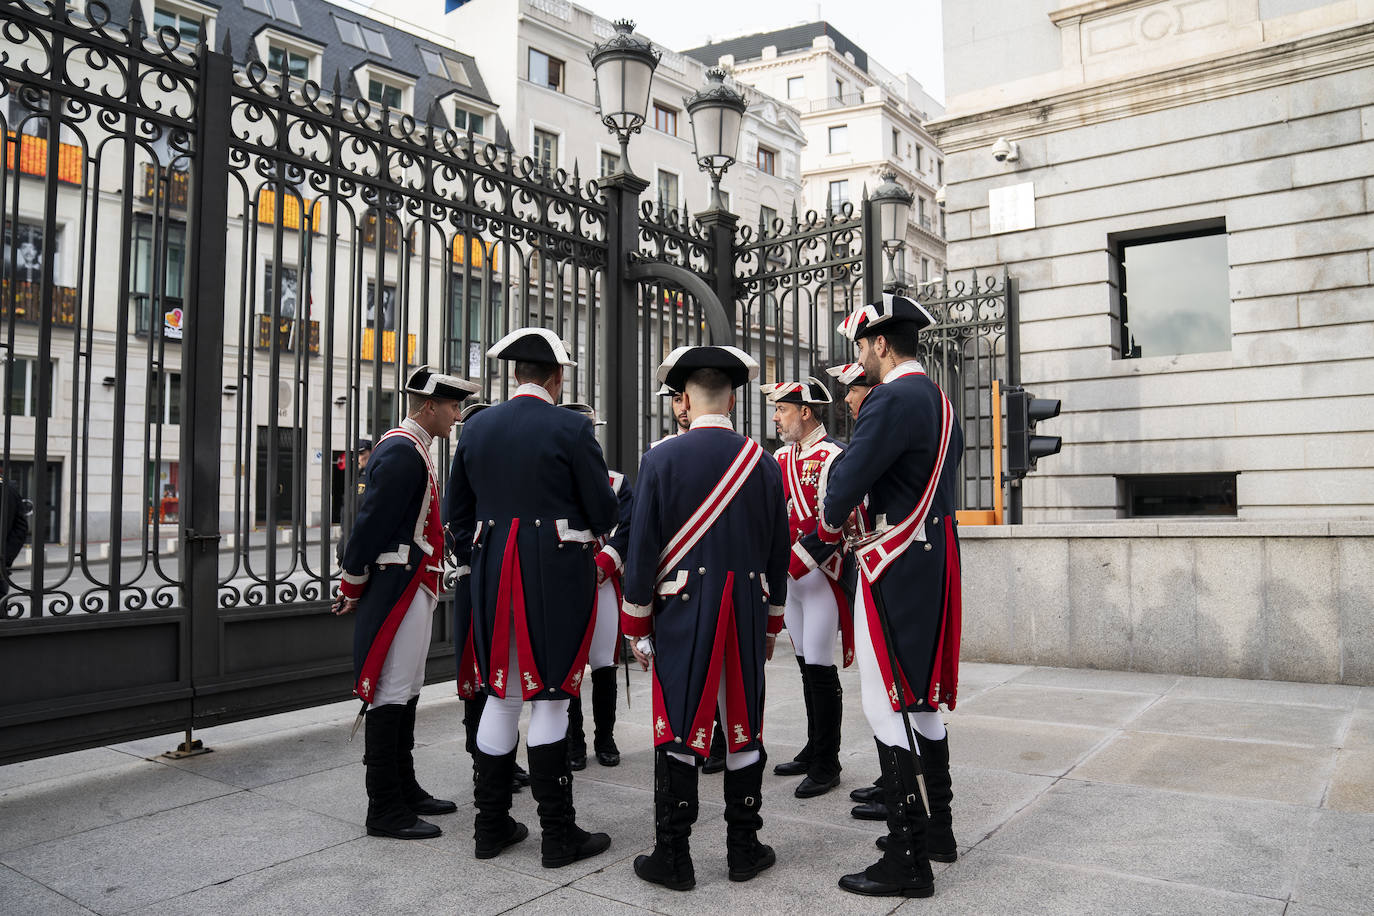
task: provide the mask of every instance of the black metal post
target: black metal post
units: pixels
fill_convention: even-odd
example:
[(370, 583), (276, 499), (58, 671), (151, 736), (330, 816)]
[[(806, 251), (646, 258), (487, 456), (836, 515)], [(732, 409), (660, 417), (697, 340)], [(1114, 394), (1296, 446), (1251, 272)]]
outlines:
[(864, 304), (869, 304), (879, 300), (883, 291), (883, 251), (880, 225), (877, 212), (877, 206), (869, 199), (866, 189), (862, 201), (863, 265)]
[(602, 356), (603, 414), (607, 422), (608, 466), (635, 480), (638, 468), (638, 388), (636, 381), (639, 365), (637, 326), (636, 282), (629, 275), (631, 254), (638, 249), (639, 197), (650, 184), (638, 176), (622, 172), (606, 177), (600, 181), (608, 208), (607, 229), (608, 245), (602, 328)]
[(220, 538), (221, 428), (224, 342), (229, 151), (229, 117), (233, 76), (231, 57), (203, 46), (188, 221), (190, 307), (183, 350), (184, 365), (196, 368), (182, 373), (183, 412), (180, 463), (188, 482), (182, 489), (180, 512), (183, 601), (187, 611), (192, 689), (197, 689), (195, 672), (213, 673), (219, 669), (217, 627), (218, 543)]
[(711, 343), (715, 345), (735, 345), (734, 333), (738, 322), (734, 270), (735, 256), (734, 243), (739, 217), (735, 214), (717, 206), (696, 215), (701, 226), (710, 234), (714, 272), (712, 287), (721, 305), (728, 311), (730, 335), (728, 339), (718, 340), (712, 335)]

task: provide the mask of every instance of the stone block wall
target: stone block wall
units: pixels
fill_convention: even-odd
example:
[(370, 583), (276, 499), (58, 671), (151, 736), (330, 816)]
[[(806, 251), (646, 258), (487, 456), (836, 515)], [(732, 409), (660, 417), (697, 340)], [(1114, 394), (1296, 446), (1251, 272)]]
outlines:
[(1277, 521), (1073, 523), (961, 528), (963, 571), (963, 660), (1374, 686), (1374, 521)]

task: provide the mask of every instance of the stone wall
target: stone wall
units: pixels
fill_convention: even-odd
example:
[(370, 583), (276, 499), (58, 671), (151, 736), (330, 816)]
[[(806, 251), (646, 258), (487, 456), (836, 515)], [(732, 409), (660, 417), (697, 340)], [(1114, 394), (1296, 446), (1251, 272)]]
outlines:
[(1127, 521), (1099, 524), (1046, 524), (963, 528), (963, 660), (1310, 682), (1374, 685), (1374, 521)]

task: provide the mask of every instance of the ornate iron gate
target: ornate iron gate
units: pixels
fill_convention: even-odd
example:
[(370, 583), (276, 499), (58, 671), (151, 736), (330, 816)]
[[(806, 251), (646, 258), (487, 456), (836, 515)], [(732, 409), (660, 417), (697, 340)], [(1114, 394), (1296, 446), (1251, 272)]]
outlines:
[[(399, 416), (395, 395), (408, 365), (426, 362), (484, 381), (486, 398), (505, 398), (512, 381), (484, 356), (489, 344), (515, 326), (549, 326), (570, 343), (580, 366), (567, 377), (568, 398), (591, 402), (609, 422), (608, 462), (633, 474), (643, 447), (671, 427), (651, 376), (666, 352), (683, 343), (735, 341), (775, 374), (805, 375), (846, 357), (829, 331), (843, 313), (877, 292), (868, 207), (744, 229), (720, 210), (693, 218), (640, 204), (645, 182), (631, 175), (590, 183), (441, 127), (437, 111), (420, 121), (267, 68), (182, 42), (169, 28), (148, 35), (137, 3), (128, 24), (111, 22), (105, 8), (0, 0), (3, 143), (0, 188), (5, 237), (0, 339), (4, 360), (3, 462), (39, 493), (59, 493), (62, 513), (35, 512), (29, 557), (0, 602), (0, 662), (8, 686), (0, 705), (0, 763), (336, 700), (351, 687), (351, 624), (327, 613), (337, 579), (335, 551), (356, 506), (355, 438), (387, 429)], [(976, 403), (984, 370), (967, 371), (968, 349), (1002, 360), (1004, 350), (956, 332), (967, 316), (958, 296), (939, 302), (950, 325), (931, 362)], [(452, 676), (452, 637), (442, 613), (431, 651), (430, 677)], [(758, 392), (742, 399), (744, 427), (763, 439), (773, 432)]]

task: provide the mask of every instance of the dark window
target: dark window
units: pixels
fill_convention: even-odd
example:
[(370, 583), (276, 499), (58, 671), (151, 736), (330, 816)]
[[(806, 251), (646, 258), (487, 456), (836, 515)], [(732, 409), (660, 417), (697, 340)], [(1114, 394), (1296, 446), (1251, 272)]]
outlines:
[(677, 126), (678, 112), (655, 102), (654, 107), (654, 123), (655, 129), (674, 136), (677, 136)]
[[(161, 324), (164, 335), (179, 339), (183, 327), (184, 287), (186, 276), (186, 224), (179, 220), (160, 222), (159, 237), (155, 241), (153, 219), (145, 214), (135, 214), (131, 259), (133, 300), (135, 304), (135, 332), (140, 335), (148, 333), (153, 327), (153, 298), (158, 298), (163, 311)], [(153, 277), (160, 273), (163, 278), (161, 288), (154, 289)], [(161, 272), (154, 269), (154, 258), (158, 258), (162, 266)]]
[(528, 77), (531, 82), (559, 91), (564, 91), (563, 78), (564, 62), (535, 49), (530, 47), (528, 62)]
[(151, 387), (154, 403), (150, 413), (163, 424), (179, 426), (181, 414), (181, 375), (178, 371), (161, 373), (154, 369)]
[(459, 108), (455, 108), (454, 126), (457, 130), (466, 132), (470, 129), (473, 134), (479, 135), (483, 133), (484, 125), (484, 116)]
[(676, 208), (679, 202), (679, 181), (677, 175), (660, 169), (657, 174), (657, 195), (659, 208), (664, 211)]
[(1122, 488), (1126, 516), (1132, 518), (1167, 516), (1237, 516), (1236, 472), (1225, 473), (1124, 476), (1118, 478)]
[(400, 87), (375, 79), (369, 79), (368, 97), (371, 102), (377, 103), (393, 109), (401, 107), (403, 100), (403, 93)]
[(3, 240), (3, 250), (0, 255), (3, 259), (3, 275), (6, 280), (14, 276), (22, 283), (39, 283), (45, 254), (53, 266), (54, 276), (57, 271), (57, 260), (60, 248), (60, 229), (53, 233), (53, 243), (50, 250), (42, 225), (20, 222), (14, 228), (8, 221), (4, 223)]
[(154, 29), (159, 31), (163, 28), (169, 28), (180, 35), (183, 44), (193, 45), (198, 41), (201, 19), (187, 14), (158, 6), (154, 6)]
[(1224, 219), (1109, 235), (1108, 242), (1115, 266), (1121, 357), (1128, 358), (1230, 350), (1231, 343), (1228, 246)]
[(830, 207), (835, 210), (839, 210), (849, 200), (848, 185), (848, 180), (839, 180), (829, 182), (828, 202)]
[[(44, 499), (37, 498), (34, 492), (36, 463), (31, 460), (11, 460), (4, 470), (6, 475), (16, 486), (24, 498), (31, 500), (35, 508), (35, 514), (39, 511), (45, 512), (45, 543), (57, 543), (61, 540), (62, 498), (63, 484), (61, 461), (48, 461)], [(32, 530), (33, 521), (31, 517), (30, 524)]]
[(284, 66), (292, 77), (304, 80), (310, 77), (310, 57), (275, 45), (269, 45), (269, 52), (268, 71), (273, 74), (280, 74)]
[[(8, 411), (11, 416), (38, 417), (39, 378), (36, 371), (39, 364), (37, 358), (23, 357), (13, 357), (7, 363), (8, 376), (5, 380), (8, 388)], [(53, 417), (53, 403), (57, 398), (56, 362), (50, 362), (49, 400), (46, 406), (46, 416)]]
[[(387, 331), (395, 330), (396, 324), (395, 306), (396, 288), (394, 284), (385, 284), (383, 288), (381, 306), (382, 313), (381, 318), (382, 330)], [(375, 281), (369, 280), (367, 285), (366, 326), (370, 328), (376, 326), (376, 286)]]
[(760, 145), (757, 152), (757, 166), (760, 171), (770, 175), (776, 175), (776, 152)]

